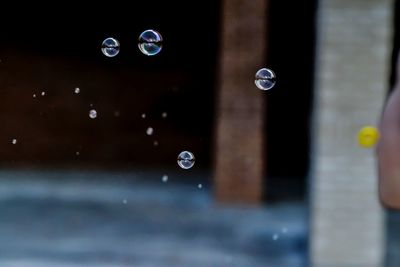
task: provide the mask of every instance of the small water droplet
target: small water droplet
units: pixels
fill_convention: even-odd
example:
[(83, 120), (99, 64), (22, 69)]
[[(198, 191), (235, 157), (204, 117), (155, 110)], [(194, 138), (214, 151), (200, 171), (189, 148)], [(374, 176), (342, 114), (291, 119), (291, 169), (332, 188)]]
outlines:
[(80, 88), (78, 87), (77, 86), (74, 90), (75, 94), (79, 94), (80, 92)]
[(152, 127), (148, 127), (146, 131), (146, 134), (150, 136), (151, 135), (154, 133), (154, 129)]
[(274, 234), (272, 237), (273, 240), (275, 241), (279, 239), (279, 235), (278, 234)]
[(91, 119), (95, 119), (97, 116), (97, 111), (93, 109), (89, 111), (89, 116)]
[(288, 231), (289, 230), (285, 227), (283, 227), (281, 231), (282, 233), (286, 234)]
[(143, 119), (146, 118), (146, 114), (144, 112), (141, 116)]
[(158, 146), (159, 145), (158, 141), (154, 141), (153, 144), (153, 146)]
[(13, 145), (17, 144), (17, 139), (12, 139), (12, 144), (15, 144)]
[(78, 155), (79, 157), (80, 153), (78, 150), (75, 154), (76, 154), (77, 157)]
[(43, 90), (41, 93), (41, 96), (45, 96), (45, 92)]
[(36, 94), (33, 94), (33, 98), (36, 98)]
[(266, 68), (261, 68), (263, 69), (258, 70), (255, 76), (255, 83), (258, 88), (262, 90), (268, 90), (274, 87), (276, 83), (276, 77), (275, 73), (271, 70)]
[(183, 169), (188, 169), (192, 168), (195, 162), (195, 158), (193, 154), (194, 153), (192, 153), (188, 151), (182, 151), (178, 156), (177, 161), (179, 166)]
[(201, 189), (203, 188), (203, 185), (202, 184), (198, 184), (198, 188)]
[(119, 54), (120, 49), (120, 45), (118, 41), (114, 38), (108, 38), (103, 41), (101, 49), (103, 54), (108, 57), (114, 57)]
[(152, 56), (156, 55), (161, 51), (162, 47), (162, 42), (163, 40), (161, 34), (154, 30), (149, 29), (141, 33), (139, 37), (138, 47), (142, 53), (148, 56)]
[(162, 178), (162, 182), (166, 183), (168, 180), (168, 176), (167, 175), (163, 175)]
[(125, 203), (125, 206), (128, 202), (127, 199), (123, 199), (122, 201), (124, 205)]
[(162, 118), (167, 118), (167, 114), (168, 116), (167, 112), (163, 112), (162, 114)]

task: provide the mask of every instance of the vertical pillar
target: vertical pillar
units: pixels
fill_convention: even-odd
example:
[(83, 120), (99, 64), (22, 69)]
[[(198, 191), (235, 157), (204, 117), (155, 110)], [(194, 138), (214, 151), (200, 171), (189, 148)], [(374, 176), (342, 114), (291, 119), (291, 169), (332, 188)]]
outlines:
[(219, 71), (219, 83), (217, 103), (215, 173), (215, 193), (217, 200), (224, 202), (243, 202), (258, 203), (261, 199), (263, 184), (263, 171), (265, 163), (264, 152), (265, 128), (264, 130), (265, 110), (264, 103), (265, 93), (254, 86), (254, 77), (257, 70), (264, 67), (265, 61), (267, 21), (267, 0), (223, 0)]
[(321, 0), (319, 4), (316, 82), (316, 95), (314, 113), (314, 140), (312, 178), (311, 259), (312, 267), (383, 267), (384, 244), (383, 213), (378, 201), (374, 153), (373, 149), (364, 149), (359, 147), (356, 141), (356, 133), (363, 125), (376, 125), (382, 109), (388, 85), (391, 45), (393, 5), (392, 0)]

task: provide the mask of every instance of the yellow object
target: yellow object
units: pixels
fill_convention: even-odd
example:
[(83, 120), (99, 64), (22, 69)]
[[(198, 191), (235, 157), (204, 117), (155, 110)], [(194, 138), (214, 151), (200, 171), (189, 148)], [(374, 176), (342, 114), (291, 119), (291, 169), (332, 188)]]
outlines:
[(374, 146), (377, 142), (379, 138), (379, 132), (377, 128), (372, 126), (365, 126), (367, 127), (363, 127), (358, 133), (357, 137), (359, 145), (365, 148), (370, 148)]

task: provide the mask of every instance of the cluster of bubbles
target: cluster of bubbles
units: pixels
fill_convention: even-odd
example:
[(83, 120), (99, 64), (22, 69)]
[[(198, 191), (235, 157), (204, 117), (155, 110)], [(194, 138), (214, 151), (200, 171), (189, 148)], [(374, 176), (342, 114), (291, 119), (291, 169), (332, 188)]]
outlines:
[[(144, 55), (151, 56), (157, 55), (162, 49), (163, 43), (163, 39), (160, 33), (149, 28), (140, 34), (138, 40), (138, 45), (139, 49)], [(255, 83), (258, 88), (262, 90), (268, 90), (274, 87), (276, 80), (275, 73), (271, 70), (266, 68), (262, 68), (255, 74)], [(120, 51), (120, 44), (117, 39), (110, 37), (103, 41), (102, 46), (102, 51), (105, 56), (110, 57), (115, 57)], [(183, 169), (188, 169), (192, 168), (195, 162), (195, 158), (192, 152), (186, 151), (182, 151), (178, 156), (177, 163)], [(94, 110), (90, 110), (89, 117), (93, 119), (97, 117), (97, 112)], [(153, 135), (154, 129), (151, 127), (147, 127), (146, 134), (150, 136)], [(162, 118), (167, 118), (167, 112), (162, 113)], [(163, 183), (168, 180), (167, 176), (163, 176)], [(144, 113), (140, 116), (144, 119), (147, 116)], [(79, 93), (79, 88), (75, 88), (75, 93)], [(197, 187), (202, 188), (201, 183)], [(158, 146), (158, 142), (153, 144)]]
[[(138, 39), (138, 45), (139, 49), (144, 55), (151, 56), (157, 55), (162, 49), (163, 44), (163, 39), (160, 33), (154, 30), (150, 29), (141, 33)], [(105, 56), (110, 57), (114, 57), (118, 55), (120, 51), (120, 44), (118, 40), (114, 38), (110, 37), (104, 40), (101, 47), (102, 52)]]

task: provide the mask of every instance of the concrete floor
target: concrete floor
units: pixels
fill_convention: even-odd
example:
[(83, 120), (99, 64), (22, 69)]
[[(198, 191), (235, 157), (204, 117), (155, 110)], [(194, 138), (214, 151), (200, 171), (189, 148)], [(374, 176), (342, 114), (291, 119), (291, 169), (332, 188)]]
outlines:
[[(175, 185), (172, 178), (166, 183), (161, 182), (161, 176), (145, 173), (58, 172), (24, 171), (0, 171), (0, 267), (92, 267), (115, 266), (156, 267), (160, 266), (188, 267), (220, 266), (239, 267), (295, 267), (306, 266), (307, 218), (305, 206), (301, 204), (289, 204), (275, 205), (268, 207), (218, 206), (213, 203), (207, 185), (200, 190), (196, 184)], [(150, 177), (148, 183), (143, 182), (143, 177)]]

